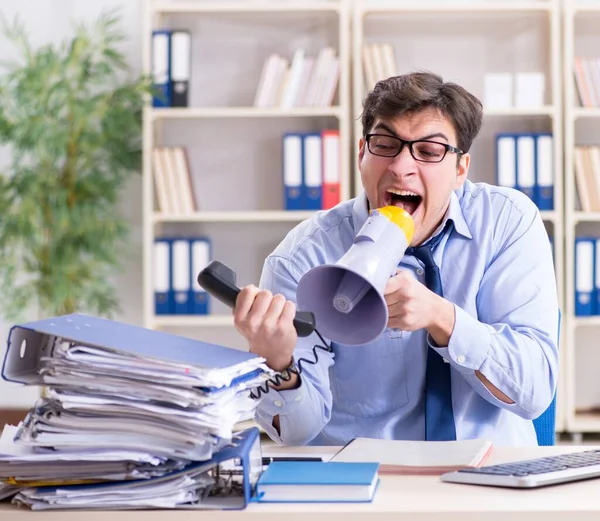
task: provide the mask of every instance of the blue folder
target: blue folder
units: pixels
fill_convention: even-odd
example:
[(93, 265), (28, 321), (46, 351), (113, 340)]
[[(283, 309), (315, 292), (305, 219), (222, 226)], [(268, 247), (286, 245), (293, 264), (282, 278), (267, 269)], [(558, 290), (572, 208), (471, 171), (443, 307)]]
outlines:
[[(43, 383), (37, 372), (38, 360), (43, 356), (51, 356), (56, 341), (67, 341), (109, 349), (124, 354), (201, 367), (220, 369), (234, 366), (255, 358), (255, 354), (160, 331), (153, 330), (107, 319), (79, 314), (71, 314), (12, 326), (9, 332), (7, 349), (2, 370), (2, 377), (8, 381), (34, 385)], [(256, 369), (251, 372), (237, 377), (232, 384), (253, 378), (263, 370)]]
[[(210, 460), (202, 462), (196, 462), (181, 470), (171, 472), (163, 476), (148, 479), (77, 485), (62, 485), (58, 487), (37, 487), (36, 492), (50, 499), (54, 497), (57, 489), (64, 490), (114, 493), (125, 488), (135, 488), (136, 486), (163, 483), (181, 476), (208, 471), (219, 468), (218, 476), (219, 482), (218, 493), (205, 497), (200, 504), (187, 503), (175, 506), (174, 509), (244, 509), (251, 500), (257, 475), (262, 471), (262, 463), (259, 432), (258, 428), (253, 427), (240, 433), (232, 444), (215, 453)], [(86, 509), (103, 509), (107, 507), (100, 504), (96, 506), (85, 506)], [(48, 508), (60, 508), (73, 509), (56, 504)]]

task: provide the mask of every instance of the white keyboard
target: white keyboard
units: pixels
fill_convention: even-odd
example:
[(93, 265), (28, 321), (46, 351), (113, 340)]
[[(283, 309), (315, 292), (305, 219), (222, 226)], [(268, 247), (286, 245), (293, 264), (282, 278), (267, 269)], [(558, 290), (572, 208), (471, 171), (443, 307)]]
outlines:
[(600, 450), (588, 450), (579, 452), (533, 459), (469, 469), (463, 469), (446, 473), (441, 476), (441, 480), (445, 482), (516, 488), (533, 488), (600, 477)]

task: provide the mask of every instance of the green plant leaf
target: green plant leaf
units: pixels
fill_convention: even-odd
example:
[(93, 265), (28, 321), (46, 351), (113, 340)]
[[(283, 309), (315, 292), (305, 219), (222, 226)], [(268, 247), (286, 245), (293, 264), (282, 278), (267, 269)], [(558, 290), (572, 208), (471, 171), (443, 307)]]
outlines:
[(46, 44), (33, 49), (21, 21), (3, 25), (3, 33), (18, 51), (18, 60), (2, 67), (0, 74), (0, 107), (0, 143), (8, 144), (12, 153), (11, 165), (0, 179), (0, 294), (12, 305), (3, 307), (4, 316), (13, 317), (33, 306), (39, 306), (41, 313), (51, 316), (75, 311), (111, 315), (119, 309), (115, 288), (108, 282), (120, 268), (119, 263), (127, 246), (128, 224), (118, 213), (119, 198), (128, 179), (139, 171), (141, 162), (141, 123), (143, 107), (153, 92), (150, 80), (147, 76), (133, 77), (120, 48), (124, 40), (119, 9), (103, 13), (93, 24), (75, 24), (72, 37), (54, 45)]

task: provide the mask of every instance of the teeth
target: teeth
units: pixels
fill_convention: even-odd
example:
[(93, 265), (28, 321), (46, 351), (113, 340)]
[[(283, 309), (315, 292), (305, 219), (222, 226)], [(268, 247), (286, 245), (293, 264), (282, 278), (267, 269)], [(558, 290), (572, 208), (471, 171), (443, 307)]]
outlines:
[(419, 195), (413, 192), (406, 190), (389, 189), (388, 192), (396, 195), (403, 196), (419, 196)]

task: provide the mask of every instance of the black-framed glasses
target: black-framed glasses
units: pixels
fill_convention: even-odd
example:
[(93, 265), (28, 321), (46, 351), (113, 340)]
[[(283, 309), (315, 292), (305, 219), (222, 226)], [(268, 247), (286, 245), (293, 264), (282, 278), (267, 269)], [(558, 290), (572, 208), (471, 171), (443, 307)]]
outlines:
[(404, 146), (408, 146), (411, 154), (414, 159), (421, 162), (436, 163), (442, 162), (448, 152), (459, 154), (465, 153), (461, 149), (442, 142), (427, 140), (422, 140), (406, 141), (394, 136), (370, 133), (365, 136), (369, 152), (374, 155), (384, 157), (393, 158), (400, 154)]

